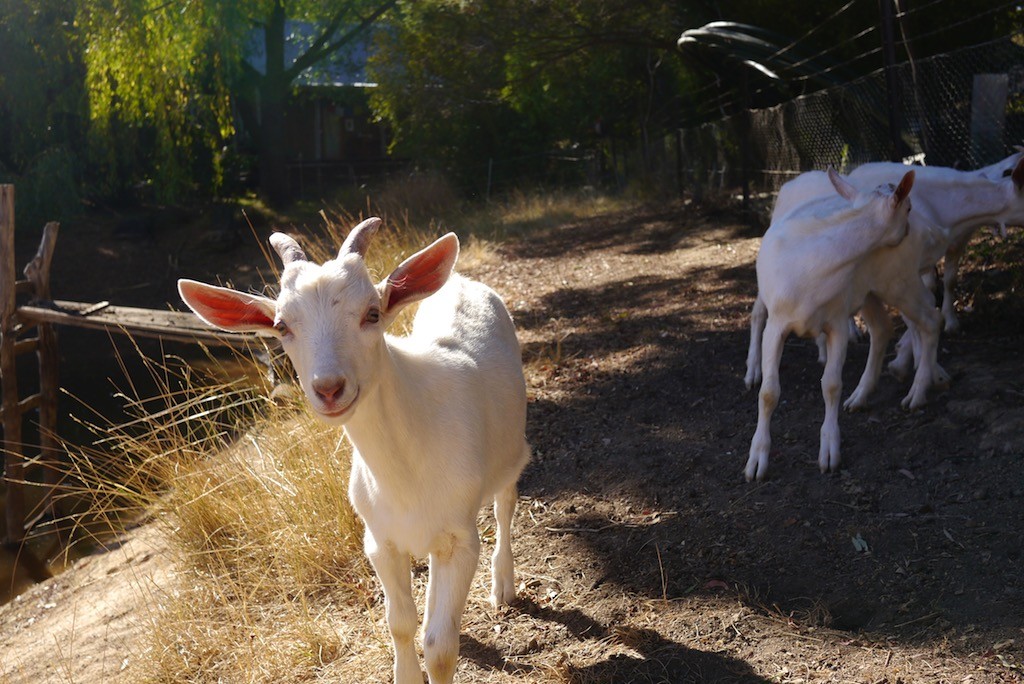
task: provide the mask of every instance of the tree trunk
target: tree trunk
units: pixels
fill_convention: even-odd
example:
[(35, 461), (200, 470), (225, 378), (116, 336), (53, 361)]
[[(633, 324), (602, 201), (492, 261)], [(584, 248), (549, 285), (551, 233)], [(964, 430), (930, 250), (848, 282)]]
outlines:
[(289, 194), (286, 164), (285, 108), (289, 93), (289, 83), (285, 74), (285, 12), (283, 0), (276, 0), (268, 22), (265, 27), (266, 65), (265, 73), (259, 82), (261, 119), (259, 140), (260, 150), (260, 184), (261, 194), (271, 205), (280, 206), (288, 202)]

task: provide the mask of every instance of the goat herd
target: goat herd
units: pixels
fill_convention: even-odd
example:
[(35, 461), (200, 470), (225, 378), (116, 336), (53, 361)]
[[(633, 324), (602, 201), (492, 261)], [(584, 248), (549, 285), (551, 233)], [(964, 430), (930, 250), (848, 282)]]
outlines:
[[(383, 281), (374, 285), (363, 258), (381, 220), (371, 217), (352, 229), (336, 259), (314, 265), (293, 238), (277, 232), (270, 239), (284, 264), (277, 300), (187, 280), (178, 281), (181, 297), (204, 322), (226, 330), (275, 336), (291, 360), (312, 411), (328, 424), (343, 426), (353, 447), (349, 497), (365, 524), (364, 548), (384, 589), (387, 622), (393, 639), (395, 684), (423, 684), (414, 642), (418, 619), (411, 589), (410, 555), (430, 557), (423, 648), (430, 684), (452, 683), (457, 663), (461, 617), (479, 557), (478, 510), (492, 500), (498, 529), (492, 563), (492, 604), (507, 605), (516, 594), (510, 536), (519, 475), (530, 457), (525, 437), (526, 391), (519, 347), (511, 317), (498, 295), (486, 286), (452, 273), (460, 245), (450, 233), (404, 261)], [(858, 385), (843, 406), (862, 409), (876, 385), (893, 328), (885, 304), (898, 308), (908, 325), (890, 369), (900, 376), (916, 371), (904, 408), (923, 406), (932, 385), (950, 380), (936, 360), (941, 319), (948, 332), (957, 328), (952, 292), (957, 265), (973, 232), (984, 225), (1024, 224), (1024, 153), (1023, 149), (999, 163), (973, 172), (885, 163), (865, 164), (844, 178), (833, 170), (804, 173), (781, 188), (757, 261), (758, 295), (753, 308), (745, 381), (748, 388), (760, 382), (758, 422), (745, 472), (748, 480), (765, 476), (770, 448), (770, 418), (779, 400), (779, 363), (787, 334), (818, 335), (825, 409), (818, 462), (823, 472), (839, 467), (838, 419), (841, 373), (855, 314), (859, 312), (870, 334), (869, 360)], [(403, 307), (423, 299), (407, 337), (391, 337), (384, 333)], [(945, 256), (943, 311), (937, 310), (931, 288), (935, 263)]]

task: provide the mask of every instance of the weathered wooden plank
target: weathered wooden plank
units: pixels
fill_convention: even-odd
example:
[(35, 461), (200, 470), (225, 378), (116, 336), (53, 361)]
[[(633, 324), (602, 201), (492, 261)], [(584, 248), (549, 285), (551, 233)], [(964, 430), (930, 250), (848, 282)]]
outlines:
[(213, 345), (247, 347), (252, 343), (252, 335), (219, 331), (206, 326), (192, 313), (176, 311), (164, 311), (111, 305), (83, 316), (94, 304), (59, 300), (43, 304), (37, 303), (20, 307), (17, 312), (20, 319), (31, 322), (48, 323), (100, 330), (116, 333), (127, 333), (143, 337), (154, 337), (189, 342), (199, 341)]
[(37, 393), (20, 400), (17, 404), (17, 409), (20, 414), (24, 414), (31, 410), (39, 408), (41, 404), (41, 395)]
[(37, 351), (39, 344), (39, 339), (34, 337), (33, 338), (21, 339), (16, 340), (14, 344), (14, 350), (15, 356), (19, 356), (23, 354)]

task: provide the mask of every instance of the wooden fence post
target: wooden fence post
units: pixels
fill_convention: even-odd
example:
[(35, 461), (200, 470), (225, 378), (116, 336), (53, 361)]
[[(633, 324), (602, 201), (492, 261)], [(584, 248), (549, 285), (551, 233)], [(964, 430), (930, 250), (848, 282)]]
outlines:
[[(43, 466), (44, 497), (37, 514), (41, 516), (51, 509), (54, 489), (58, 481), (58, 472), (56, 458), (59, 444), (56, 436), (59, 383), (59, 358), (57, 344), (57, 335), (53, 324), (46, 322), (37, 322), (37, 351), (40, 402), (38, 427), (39, 433), (40, 460)], [(51, 301), (50, 282), (51, 264), (59, 229), (59, 222), (48, 222), (46, 226), (36, 255), (25, 267), (24, 274), (33, 287), (35, 300)]]
[(14, 213), (14, 185), (0, 185), (0, 384), (2, 388), (2, 405), (3, 447), (5, 467), (4, 476), (6, 483), (6, 541), (19, 543), (24, 537), (25, 500), (23, 487), (19, 484), (24, 478), (24, 460), (21, 453), (22, 443), (22, 415), (19, 405), (16, 365), (16, 283), (14, 241), (15, 218)]

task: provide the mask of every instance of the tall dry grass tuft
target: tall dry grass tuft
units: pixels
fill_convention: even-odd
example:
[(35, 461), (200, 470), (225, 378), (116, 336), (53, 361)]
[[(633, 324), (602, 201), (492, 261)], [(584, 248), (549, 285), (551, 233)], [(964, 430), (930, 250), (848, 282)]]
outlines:
[(134, 419), (116, 427), (94, 426), (101, 438), (88, 450), (71, 450), (72, 479), (93, 496), (93, 510), (79, 518), (88, 521), (92, 532), (105, 538), (142, 520), (161, 526), (178, 570), (176, 585), (158, 593), (146, 620), (147, 643), (139, 646), (147, 664), (132, 671), (137, 681), (300, 681), (341, 654), (344, 643), (326, 608), (341, 603), (364, 605), (375, 596), (361, 552), (361, 525), (348, 504), (346, 493), (350, 451), (340, 432), (319, 424), (298, 402), (277, 404), (246, 353), (225, 359), (208, 353), (204, 362), (167, 357), (144, 360), (161, 393), (152, 399), (124, 393)]

